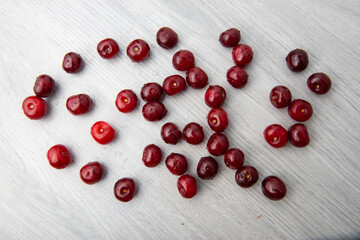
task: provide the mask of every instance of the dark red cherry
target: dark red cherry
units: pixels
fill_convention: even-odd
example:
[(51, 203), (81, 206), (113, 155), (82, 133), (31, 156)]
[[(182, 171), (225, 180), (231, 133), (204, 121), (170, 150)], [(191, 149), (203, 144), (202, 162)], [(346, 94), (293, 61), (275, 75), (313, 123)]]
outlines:
[(67, 99), (66, 106), (69, 112), (75, 115), (80, 115), (89, 112), (92, 107), (93, 103), (92, 99), (87, 95), (85, 94), (77, 94), (79, 95), (75, 95), (71, 96)]
[(198, 163), (197, 168), (197, 174), (200, 178), (205, 179), (207, 180), (212, 179), (216, 176), (218, 169), (218, 165), (217, 161), (213, 158), (209, 156), (207, 157), (202, 157)]
[(299, 123), (295, 123), (297, 124), (292, 125), (288, 130), (289, 139), (290, 143), (297, 147), (303, 147), (307, 146), (310, 142), (310, 138), (308, 133), (307, 128), (304, 124)]
[(148, 167), (154, 167), (158, 165), (161, 161), (162, 157), (162, 152), (160, 148), (156, 145), (155, 144), (151, 144), (149, 145), (148, 145), (144, 148), (143, 153), (142, 160), (145, 166)]
[(238, 44), (241, 39), (241, 35), (239, 30), (235, 28), (231, 28), (221, 33), (219, 37), (219, 40), (222, 45), (222, 46), (227, 47), (234, 47)]
[(187, 170), (188, 165), (186, 157), (181, 154), (177, 153), (172, 153), (166, 158), (165, 162), (166, 166), (171, 173), (175, 175), (180, 175), (184, 174)]
[(197, 67), (193, 67), (189, 69), (188, 70), (186, 73), (186, 80), (189, 86), (195, 89), (201, 89), (205, 87), (208, 83), (208, 77), (207, 75), (201, 68)]
[(155, 82), (151, 82), (144, 84), (142, 88), (141, 89), (141, 98), (145, 101), (152, 101), (159, 100), (163, 99), (164, 95), (163, 93), (163, 89), (161, 85)]
[(196, 179), (192, 176), (188, 174), (187, 174), (178, 178), (177, 184), (178, 190), (182, 197), (187, 198), (191, 198), (195, 196), (197, 192), (197, 186)]
[(45, 74), (38, 76), (36, 79), (33, 89), (36, 96), (45, 98), (46, 97), (50, 96), (53, 92), (55, 88), (55, 81), (48, 75)]
[(175, 69), (179, 71), (185, 71), (191, 68), (195, 65), (195, 60), (194, 56), (190, 51), (186, 50), (181, 50), (177, 52), (176, 52), (173, 57), (172, 59), (172, 63)]
[(183, 130), (183, 138), (189, 143), (194, 145), (199, 144), (203, 141), (205, 137), (203, 129), (200, 125), (194, 122), (193, 122), (186, 125)]
[(286, 194), (287, 191), (286, 186), (283, 181), (279, 178), (275, 176), (267, 176), (262, 182), (262, 191), (264, 195), (268, 198), (272, 200), (280, 200), (284, 198)]
[(288, 108), (288, 113), (290, 117), (296, 121), (301, 122), (308, 121), (306, 120), (310, 119), (313, 113), (313, 109), (310, 103), (302, 99), (296, 99), (291, 102)]
[(247, 83), (248, 81), (248, 75), (245, 69), (239, 66), (234, 66), (227, 70), (227, 80), (231, 86), (237, 89), (243, 88)]
[(331, 88), (332, 82), (330, 78), (324, 73), (314, 73), (308, 78), (307, 83), (308, 86), (311, 91), (319, 95), (327, 93)]
[(264, 132), (263, 132), (265, 140), (273, 147), (276, 148), (280, 148), (285, 146), (288, 140), (288, 136), (287, 132), (285, 128), (278, 124), (272, 124), (265, 128)]
[(136, 39), (129, 44), (127, 48), (127, 56), (134, 62), (140, 62), (144, 60), (149, 56), (150, 52), (150, 48), (146, 41), (145, 41), (141, 39)]
[(92, 127), (91, 128), (91, 134), (94, 140), (99, 143), (102, 144), (107, 144), (111, 142), (115, 137), (115, 130), (107, 123), (103, 121), (99, 121), (95, 123), (94, 123)]
[(230, 148), (232, 149), (227, 150), (224, 156), (224, 159), (225, 165), (231, 169), (236, 170), (243, 166), (245, 157), (243, 152), (239, 149), (235, 148)]
[(186, 88), (186, 82), (184, 78), (182, 76), (178, 75), (172, 75), (166, 78), (165, 79), (163, 83), (163, 89), (166, 94), (170, 95), (174, 95), (182, 91)]
[(150, 101), (152, 102), (148, 102), (143, 106), (142, 111), (143, 116), (146, 120), (151, 121), (158, 121), (163, 119), (166, 115), (167, 114), (167, 110), (164, 104), (158, 101)]
[(47, 111), (47, 105), (46, 101), (41, 98), (37, 96), (30, 96), (26, 98), (25, 98), (22, 103), (22, 108), (25, 115), (30, 119), (34, 120), (43, 118), (46, 115)]
[(211, 135), (207, 143), (207, 149), (209, 152), (211, 154), (215, 156), (220, 156), (225, 154), (229, 147), (229, 142), (227, 136), (222, 133), (215, 133)]
[(233, 48), (232, 53), (233, 60), (236, 65), (242, 67), (249, 65), (253, 58), (253, 53), (252, 49), (249, 45), (243, 44), (239, 44)]
[(62, 169), (68, 166), (72, 161), (72, 156), (69, 151), (64, 145), (60, 144), (56, 145), (55, 145), (50, 148), (47, 153), (47, 158), (51, 166), (57, 169)]
[(248, 188), (255, 184), (257, 182), (258, 178), (258, 172), (254, 167), (250, 166), (243, 166), (237, 170), (235, 176), (235, 180), (238, 185), (243, 188)]
[(176, 32), (172, 29), (168, 27), (163, 27), (159, 29), (156, 35), (156, 39), (158, 44), (163, 48), (168, 49), (172, 48), (177, 44), (178, 40), (178, 36)]
[(127, 113), (133, 111), (137, 105), (137, 101), (138, 102), (136, 94), (131, 90), (127, 89), (120, 91), (116, 99), (115, 104), (117, 108), (120, 112)]
[(164, 124), (161, 129), (161, 136), (164, 141), (169, 144), (175, 144), (179, 142), (182, 136), (182, 134), (176, 124), (169, 122), (165, 124)]
[(286, 58), (286, 62), (289, 69), (294, 72), (300, 72), (304, 70), (308, 65), (309, 61), (307, 52), (302, 49), (296, 49), (289, 52)]
[(100, 181), (103, 175), (103, 165), (96, 161), (94, 162), (90, 162), (83, 166), (80, 170), (80, 176), (83, 182), (84, 182), (87, 184), (92, 184), (96, 183)]
[(131, 178), (122, 178), (117, 181), (114, 186), (114, 194), (116, 198), (120, 201), (125, 202), (127, 202), (133, 199), (134, 196), (136, 191), (136, 186), (135, 181)]
[(117, 43), (114, 39), (108, 38), (99, 42), (97, 46), (97, 50), (100, 56), (105, 59), (110, 59), (114, 57), (118, 54), (119, 50), (119, 47)]
[(221, 107), (225, 101), (226, 97), (226, 92), (224, 88), (218, 85), (212, 85), (211, 84), (205, 93), (205, 102), (208, 106), (212, 108)]
[(291, 102), (292, 98), (291, 92), (290, 91), (287, 87), (283, 86), (277, 86), (273, 88), (270, 93), (270, 100), (273, 106), (274, 106), (277, 108), (284, 108), (289, 106)]
[(64, 56), (62, 66), (64, 70), (68, 73), (76, 73), (80, 71), (82, 66), (83, 65), (81, 56), (78, 53), (70, 52)]
[(207, 120), (209, 125), (212, 130), (216, 132), (220, 132), (225, 131), (228, 125), (228, 116), (226, 112), (226, 111), (221, 108), (214, 108), (210, 110), (207, 116)]

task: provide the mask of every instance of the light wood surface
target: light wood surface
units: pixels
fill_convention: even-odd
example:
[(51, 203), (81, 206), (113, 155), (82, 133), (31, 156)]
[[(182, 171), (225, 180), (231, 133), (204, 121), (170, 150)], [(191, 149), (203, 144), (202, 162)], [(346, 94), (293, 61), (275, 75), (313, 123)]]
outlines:
[[(287, 1), (140, 1), (70, 1), (4, 1), (0, 1), (0, 111), (0, 239), (346, 239), (360, 237), (360, 117), (359, 108), (360, 4), (359, 0), (339, 1)], [(166, 122), (175, 122), (181, 128), (192, 120), (204, 126), (207, 140), (211, 133), (206, 121), (206, 115), (209, 110), (203, 101), (205, 90), (188, 89), (177, 96), (164, 98), (169, 113), (161, 122), (151, 123), (144, 120), (141, 113), (142, 101), (133, 113), (123, 114), (117, 111), (114, 102), (118, 91), (127, 88), (133, 89), (138, 95), (143, 84), (151, 81), (162, 83), (165, 77), (174, 74), (186, 75), (172, 68), (171, 60), (174, 53), (181, 49), (188, 49), (194, 53), (197, 65), (207, 72), (210, 84), (223, 85), (229, 95), (223, 108), (229, 113), (230, 125), (226, 131), (232, 146), (241, 148), (246, 156), (246, 164), (256, 166), (260, 175), (258, 183), (250, 189), (241, 189), (234, 181), (234, 171), (227, 168), (220, 157), (216, 158), (220, 166), (218, 175), (212, 181), (198, 180), (199, 192), (193, 199), (183, 199), (176, 188), (177, 177), (170, 174), (163, 161), (158, 167), (151, 169), (145, 167), (141, 160), (143, 148), (149, 143), (159, 144), (165, 156), (173, 152), (183, 153), (190, 160), (188, 173), (196, 175), (196, 166), (200, 157), (208, 155), (205, 143), (193, 147), (183, 141), (174, 146), (166, 145), (160, 137), (160, 128)], [(312, 143), (302, 150), (289, 145), (281, 149), (270, 148), (261, 134), (267, 125), (277, 122), (287, 128), (294, 123), (284, 110), (274, 109), (269, 100), (269, 92), (276, 85), (287, 85), (295, 98), (304, 98), (313, 104), (314, 115), (307, 123)], [(231, 50), (221, 46), (218, 41), (219, 33), (233, 26), (241, 30), (243, 43), (249, 44), (254, 50), (254, 60), (248, 68), (249, 82), (243, 90), (233, 89), (226, 81), (225, 73), (232, 65)], [(22, 99), (33, 94), (32, 89), (36, 76), (44, 73), (51, 75), (56, 81), (56, 93), (47, 100), (51, 112), (43, 119), (34, 121), (25, 118), (21, 108)], [(46, 151), (53, 145), (59, 143), (69, 146), (75, 160), (67, 169), (57, 170), (50, 167), (46, 158)], [(276, 202), (266, 199), (261, 192), (261, 180), (269, 175), (278, 175), (286, 184), (289, 192), (284, 200)], [(69, 95), (87, 93), (93, 98), (95, 105), (91, 112), (83, 116), (73, 116), (66, 110), (65, 103)], [(90, 135), (90, 126), (97, 120), (104, 120), (113, 125), (117, 132), (117, 140), (106, 146), (97, 144)], [(113, 195), (113, 186), (116, 180), (123, 177), (133, 177), (138, 185), (138, 191), (132, 202), (120, 203)], [(107, 168), (103, 181), (91, 186), (84, 184), (79, 177), (79, 169), (89, 161), (100, 161)], [(320, 96), (314, 94), (306, 87), (306, 78), (315, 72), (326, 72), (331, 78), (334, 85), (328, 94)], [(151, 57), (142, 63), (133, 63), (126, 55), (126, 46), (137, 37), (145, 40), (151, 45)], [(303, 48), (308, 52), (310, 60), (308, 68), (302, 73), (293, 73), (287, 68), (284, 58), (294, 48)], [(157, 45), (155, 37), (157, 30), (165, 25), (173, 28), (179, 35), (179, 44), (173, 50), (164, 50)], [(69, 51), (79, 52), (86, 63), (81, 73), (71, 75), (64, 72), (61, 67), (62, 57)], [(101, 59), (96, 50), (97, 42), (109, 36), (120, 44), (121, 52), (114, 60)]]

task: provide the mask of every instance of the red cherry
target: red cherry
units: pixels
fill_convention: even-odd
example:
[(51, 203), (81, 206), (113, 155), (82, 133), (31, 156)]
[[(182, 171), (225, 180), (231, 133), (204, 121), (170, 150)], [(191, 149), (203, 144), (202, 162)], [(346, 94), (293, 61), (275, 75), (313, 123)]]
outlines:
[(134, 110), (137, 105), (137, 101), (138, 102), (136, 94), (131, 90), (127, 89), (120, 91), (118, 95), (117, 96), (115, 103), (116, 106), (119, 111), (124, 113), (128, 113)]
[(150, 101), (152, 102), (148, 102), (143, 106), (142, 111), (143, 116), (146, 120), (151, 121), (157, 121), (161, 120), (166, 116), (167, 112), (167, 110), (164, 104), (158, 101)]
[(272, 200), (280, 200), (284, 198), (286, 194), (287, 191), (286, 186), (283, 181), (279, 178), (275, 176), (267, 176), (262, 182), (262, 191), (264, 195), (268, 198)]
[(103, 121), (97, 121), (99, 122), (94, 123), (92, 127), (91, 128), (91, 134), (95, 141), (101, 144), (107, 144), (111, 142), (115, 137), (115, 130), (107, 123)]
[(265, 128), (264, 132), (263, 132), (265, 140), (273, 147), (276, 148), (280, 148), (285, 146), (288, 140), (288, 136), (287, 132), (285, 128), (278, 124), (272, 124)]
[(313, 113), (313, 109), (310, 103), (304, 100), (300, 99), (296, 99), (291, 102), (288, 108), (288, 113), (290, 117), (296, 121), (301, 122), (308, 121), (306, 120), (310, 119)]
[(68, 166), (72, 161), (72, 156), (69, 151), (64, 145), (58, 144), (59, 145), (55, 145), (50, 148), (47, 153), (47, 158), (51, 166), (57, 169), (62, 169)]
[(146, 41), (145, 41), (141, 39), (136, 39), (129, 44), (127, 48), (127, 56), (134, 62), (140, 62), (144, 60), (149, 56), (150, 52), (150, 48)]
[(308, 78), (307, 83), (308, 86), (311, 91), (317, 94), (324, 94), (328, 92), (331, 88), (332, 83), (330, 78), (324, 73), (314, 73)]
[(213, 158), (209, 156), (210, 157), (202, 157), (198, 163), (197, 168), (197, 175), (201, 178), (207, 180), (213, 179), (216, 175), (218, 170), (218, 165), (217, 161)]
[(141, 98), (145, 101), (152, 101), (159, 100), (163, 99), (164, 95), (163, 93), (163, 89), (161, 85), (155, 82), (152, 82), (144, 84), (141, 90)]
[(226, 92), (224, 88), (218, 85), (211, 85), (207, 90), (205, 93), (205, 102), (208, 106), (212, 108), (221, 107), (223, 104), (226, 98)]
[(87, 184), (92, 184), (96, 183), (101, 180), (101, 179), (103, 175), (103, 165), (96, 161), (94, 162), (90, 162), (83, 166), (80, 170), (80, 176), (83, 182), (84, 182)]
[(226, 111), (221, 108), (215, 108), (211, 109), (207, 116), (207, 120), (209, 125), (212, 130), (216, 132), (220, 132), (225, 131), (228, 125), (228, 116), (226, 112)]
[(87, 95), (85, 94), (77, 94), (79, 95), (75, 95), (71, 96), (67, 99), (66, 106), (70, 113), (74, 114), (75, 115), (80, 115), (89, 112), (92, 107), (93, 103), (92, 99)]
[(227, 47), (234, 47), (238, 44), (241, 39), (241, 35), (239, 30), (235, 28), (231, 28), (221, 33), (219, 37), (219, 40), (222, 45), (222, 46)]
[(186, 73), (186, 80), (189, 86), (195, 89), (201, 89), (205, 87), (208, 83), (208, 77), (207, 75), (201, 68), (197, 67), (193, 67), (189, 69), (188, 69)]
[(292, 98), (291, 92), (290, 91), (287, 87), (283, 86), (277, 86), (273, 88), (270, 93), (270, 100), (273, 106), (274, 106), (277, 108), (284, 108), (289, 106), (291, 102)]
[(183, 137), (186, 141), (187, 142), (194, 145), (200, 144), (204, 139), (205, 137), (203, 129), (200, 125), (194, 122), (193, 122), (186, 125), (183, 130)]
[(227, 70), (227, 80), (231, 86), (237, 89), (243, 88), (246, 85), (248, 81), (248, 75), (246, 71), (246, 70), (239, 66), (234, 66)]
[(172, 63), (175, 69), (179, 71), (185, 71), (191, 68), (195, 65), (195, 60), (194, 56), (190, 51), (186, 50), (181, 50), (177, 52), (176, 52), (173, 57), (172, 59)]
[(158, 165), (161, 161), (162, 157), (162, 152), (160, 148), (154, 144), (149, 144), (151, 145), (148, 145), (144, 148), (143, 153), (142, 160), (143, 162), (146, 167), (154, 167)]
[(243, 166), (237, 170), (235, 176), (235, 180), (237, 184), (241, 187), (245, 188), (249, 188), (250, 187), (256, 183), (258, 179), (258, 172), (254, 167), (250, 166)]
[(298, 123), (293, 125), (288, 129), (288, 131), (289, 139), (290, 143), (297, 147), (303, 147), (307, 146), (310, 142), (309, 134), (308, 133), (307, 128), (304, 124)]
[(50, 96), (53, 92), (55, 88), (55, 81), (48, 75), (44, 74), (37, 77), (33, 88), (35, 95), (39, 97), (46, 97)]
[(163, 48), (168, 49), (172, 48), (177, 44), (178, 40), (178, 36), (176, 32), (170, 28), (168, 27), (163, 27), (159, 29), (156, 35), (156, 39), (158, 44)]
[(161, 129), (161, 136), (164, 141), (169, 144), (174, 144), (174, 145), (180, 141), (182, 134), (176, 124), (170, 122), (165, 124), (164, 124)]
[(181, 176), (177, 181), (177, 185), (179, 192), (183, 198), (191, 198), (195, 196), (197, 192), (197, 188), (196, 179), (192, 176), (188, 174)]
[(83, 65), (81, 56), (78, 53), (70, 52), (64, 56), (62, 66), (64, 70), (68, 73), (76, 73), (80, 71)]
[(235, 46), (232, 51), (232, 55), (234, 63), (238, 66), (243, 67), (247, 66), (252, 61), (253, 57), (253, 52), (251, 47), (245, 44), (240, 44), (236, 46)]
[(122, 178), (117, 181), (114, 186), (114, 194), (117, 199), (122, 202), (127, 202), (133, 199), (134, 196), (136, 191), (136, 186), (135, 181), (131, 178)]
[(97, 50), (100, 56), (105, 59), (110, 59), (114, 57), (118, 54), (119, 50), (119, 47), (117, 43), (114, 39), (108, 38), (99, 42), (97, 46)]
[(182, 76), (178, 75), (172, 75), (166, 78), (165, 79), (163, 83), (163, 89), (166, 94), (170, 95), (174, 95), (182, 91), (186, 88), (186, 82), (184, 78)]
[(300, 72), (304, 70), (308, 65), (309, 61), (307, 52), (302, 49), (296, 49), (289, 52), (286, 58), (286, 62), (289, 69), (294, 72)]
[(231, 169), (236, 170), (243, 166), (245, 157), (243, 152), (239, 149), (235, 148), (230, 148), (232, 149), (227, 150), (224, 156), (224, 159), (225, 165)]
[(30, 96), (26, 98), (25, 98), (22, 103), (22, 108), (25, 115), (30, 119), (34, 120), (43, 118), (46, 115), (47, 111), (47, 106), (46, 102), (42, 98), (35, 96)]
[(181, 154), (177, 153), (172, 153), (166, 158), (165, 163), (170, 172), (175, 175), (180, 175), (184, 174), (187, 170), (188, 165), (186, 157)]
[(209, 152), (211, 154), (215, 156), (220, 156), (225, 154), (229, 147), (229, 142), (227, 136), (222, 133), (215, 133), (211, 135), (207, 143), (207, 149)]

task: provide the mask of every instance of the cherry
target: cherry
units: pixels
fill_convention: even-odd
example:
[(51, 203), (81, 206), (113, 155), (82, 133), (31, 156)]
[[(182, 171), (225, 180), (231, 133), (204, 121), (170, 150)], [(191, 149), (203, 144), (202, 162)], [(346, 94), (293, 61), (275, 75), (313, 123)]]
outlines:
[(176, 124), (170, 122), (165, 124), (164, 124), (161, 129), (161, 136), (165, 143), (171, 144), (175, 144), (179, 142), (181, 138), (182, 134)]
[(330, 78), (324, 73), (314, 73), (308, 78), (307, 82), (307, 86), (308, 86), (310, 90), (319, 95), (327, 93), (331, 88), (332, 83)]
[(103, 121), (97, 121), (99, 122), (94, 123), (92, 127), (91, 128), (91, 134), (95, 141), (101, 144), (107, 144), (111, 142), (115, 137), (115, 130), (107, 123)]
[(294, 72), (300, 72), (304, 70), (308, 65), (309, 61), (307, 52), (302, 49), (296, 49), (289, 52), (286, 58), (287, 65), (290, 70)]
[(280, 148), (285, 146), (288, 140), (288, 136), (287, 132), (285, 128), (278, 124), (272, 124), (265, 128), (264, 132), (263, 132), (265, 140), (273, 147), (276, 148)]
[(216, 176), (218, 169), (218, 165), (217, 161), (213, 158), (209, 156), (207, 157), (202, 157), (198, 163), (197, 168), (197, 175), (201, 178), (207, 180), (212, 179)]
[(284, 108), (289, 106), (291, 102), (292, 98), (291, 92), (290, 91), (287, 87), (283, 86), (277, 86), (273, 88), (270, 93), (270, 100), (273, 106), (274, 106), (277, 108)]
[(141, 90), (141, 98), (145, 101), (151, 101), (160, 100), (164, 97), (163, 90), (162, 86), (159, 84), (155, 82), (152, 82), (144, 84)]
[(210, 110), (207, 116), (207, 120), (210, 127), (213, 131), (217, 132), (221, 132), (225, 130), (227, 128), (228, 124), (228, 116), (226, 112), (226, 111), (221, 108), (214, 108)]
[(127, 54), (130, 59), (134, 62), (140, 62), (144, 60), (149, 56), (150, 52), (150, 48), (146, 41), (145, 41), (141, 39), (136, 39), (129, 44), (127, 48)]
[(146, 120), (151, 121), (158, 121), (162, 119), (166, 116), (167, 112), (167, 110), (164, 104), (158, 101), (150, 101), (152, 102), (148, 102), (143, 106), (142, 111), (143, 116)]
[(78, 53), (70, 52), (66, 54), (63, 59), (62, 68), (68, 73), (76, 73), (80, 71), (82, 66), (83, 65), (81, 56)]
[(212, 108), (221, 107), (223, 104), (226, 98), (226, 92), (224, 88), (218, 85), (212, 85), (206, 90), (205, 95), (205, 102), (208, 106)]
[(205, 137), (203, 129), (200, 125), (194, 122), (191, 122), (184, 127), (183, 132), (183, 137), (186, 141), (187, 142), (194, 145), (200, 144), (204, 139)]
[(244, 165), (246, 166), (243, 166), (237, 170), (235, 176), (235, 180), (238, 185), (243, 188), (248, 188), (255, 184), (257, 182), (258, 178), (258, 171), (254, 167)]
[(286, 186), (283, 181), (279, 178), (275, 176), (267, 176), (262, 182), (262, 191), (264, 195), (268, 198), (272, 200), (280, 200), (284, 198), (286, 194), (287, 191)]
[(79, 95), (74, 95), (69, 97), (66, 102), (66, 106), (70, 113), (74, 114), (75, 115), (79, 115), (87, 113), (91, 108), (93, 104), (93, 102), (91, 98), (88, 95), (84, 94), (77, 94)]
[(119, 50), (119, 47), (117, 43), (114, 39), (108, 38), (99, 42), (97, 46), (97, 50), (100, 56), (105, 59), (110, 59), (114, 57), (118, 54)]
[(30, 96), (26, 98), (25, 98), (22, 103), (22, 108), (24, 113), (29, 119), (33, 119), (34, 120), (43, 118), (46, 115), (47, 111), (47, 105), (46, 101), (41, 98), (37, 96)]
[(174, 95), (182, 91), (186, 88), (186, 82), (184, 78), (182, 76), (178, 75), (172, 75), (165, 78), (165, 79), (163, 83), (163, 89), (166, 94), (170, 95)]
[(172, 153), (166, 158), (165, 162), (166, 166), (172, 174), (176, 175), (180, 175), (184, 174), (187, 170), (188, 165), (186, 157), (181, 154), (177, 153)]
[(209, 152), (211, 154), (215, 156), (220, 156), (225, 154), (229, 147), (229, 142), (227, 136), (222, 133), (215, 133), (211, 135), (207, 143), (207, 149)]
[(234, 66), (227, 70), (227, 80), (231, 86), (238, 89), (242, 88), (247, 84), (248, 80), (248, 75), (245, 69), (239, 66)]
[(197, 186), (196, 179), (192, 176), (188, 174), (186, 174), (178, 178), (177, 182), (177, 186), (178, 190), (182, 197), (187, 198), (191, 198), (195, 196), (197, 192)]
[(136, 191), (136, 186), (135, 181), (131, 178), (121, 178), (115, 183), (114, 188), (114, 194), (117, 199), (122, 202), (127, 202), (133, 199), (134, 196)]
[(235, 148), (230, 148), (232, 149), (227, 150), (224, 156), (224, 159), (225, 165), (231, 169), (236, 170), (243, 166), (245, 157), (243, 152), (239, 149)]
[(201, 89), (205, 87), (208, 83), (208, 77), (207, 75), (201, 68), (197, 67), (193, 67), (189, 69), (188, 69), (186, 73), (186, 80), (189, 86), (195, 89)]
[(179, 71), (185, 71), (191, 68), (195, 65), (195, 60), (194, 56), (191, 51), (185, 50), (180, 50), (174, 54), (172, 59), (172, 63), (175, 69)]
[(222, 45), (222, 46), (227, 47), (234, 47), (238, 44), (241, 39), (241, 35), (239, 30), (235, 28), (231, 28), (221, 33), (219, 37), (219, 40)]
[(115, 103), (116, 106), (119, 111), (124, 113), (128, 113), (134, 110), (137, 105), (137, 101), (138, 102), (136, 94), (131, 90), (127, 89), (120, 91), (117, 96)]
[(160, 148), (156, 145), (154, 144), (150, 144), (145, 147), (143, 151), (142, 160), (145, 166), (148, 167), (153, 167), (157, 166), (160, 162), (162, 158), (162, 152)]
[(304, 124), (298, 123), (297, 123), (293, 125), (288, 129), (288, 134), (290, 143), (297, 147), (303, 147), (307, 146), (310, 142), (309, 134), (308, 133), (307, 128)]
[(236, 46), (235, 46), (232, 51), (232, 55), (234, 63), (238, 66), (243, 67), (247, 66), (252, 61), (253, 57), (253, 52), (251, 47), (245, 44), (240, 44)]
[(294, 121), (302, 122), (306, 121), (311, 118), (311, 117), (313, 113), (313, 109), (310, 103), (304, 100), (300, 99), (296, 99), (291, 102), (288, 108), (288, 113), (292, 119), (296, 120)]
[(157, 42), (162, 48), (169, 49), (173, 48), (177, 43), (178, 41), (178, 36), (176, 32), (170, 28), (168, 27), (163, 27), (159, 29), (156, 35), (156, 38)]
[(33, 90), (36, 96), (45, 98), (46, 97), (50, 96), (53, 92), (55, 88), (55, 81), (48, 75), (44, 74), (37, 77), (34, 85)]
[(59, 145), (55, 145), (50, 148), (47, 153), (47, 158), (51, 166), (57, 169), (62, 169), (68, 166), (72, 161), (72, 156), (69, 151), (64, 145), (58, 144)]
[(84, 182), (87, 184), (92, 184), (96, 183), (101, 180), (101, 179), (103, 175), (103, 165), (96, 161), (94, 162), (90, 162), (83, 166), (80, 170), (80, 176), (83, 182)]

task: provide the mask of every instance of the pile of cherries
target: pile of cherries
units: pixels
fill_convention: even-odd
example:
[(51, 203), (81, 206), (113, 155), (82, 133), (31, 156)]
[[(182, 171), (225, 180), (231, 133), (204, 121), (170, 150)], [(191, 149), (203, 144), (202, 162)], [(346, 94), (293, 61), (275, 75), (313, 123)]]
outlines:
[[(226, 99), (226, 91), (221, 85), (212, 85), (207, 88), (204, 99), (207, 106), (211, 108), (207, 116), (208, 125), (214, 132), (207, 141), (207, 149), (210, 155), (217, 156), (224, 156), (224, 162), (227, 167), (236, 171), (235, 180), (240, 187), (247, 188), (252, 186), (258, 181), (258, 172), (253, 166), (244, 165), (245, 155), (239, 148), (230, 148), (229, 140), (223, 132), (228, 126), (228, 116), (225, 110), (221, 108)], [(162, 86), (155, 82), (150, 82), (143, 85), (140, 92), (140, 97), (146, 102), (142, 108), (142, 116), (149, 121), (160, 121), (166, 116), (167, 112), (165, 105), (161, 102), (165, 94), (170, 96), (178, 94), (186, 89), (187, 85), (195, 89), (202, 89), (208, 85), (208, 77), (205, 71), (195, 65), (195, 58), (192, 52), (185, 50), (180, 50), (173, 55), (172, 62), (174, 68), (179, 71), (186, 71), (186, 78), (178, 74), (169, 76), (164, 79)], [(235, 65), (228, 70), (226, 74), (227, 80), (232, 87), (240, 89), (247, 85), (248, 75), (244, 68), (251, 63), (253, 56), (252, 48), (245, 44), (239, 44), (241, 37), (239, 29), (231, 28), (220, 34), (219, 41), (225, 47), (232, 47), (232, 57)], [(55, 87), (55, 82), (49, 75), (41, 75), (36, 78), (34, 86), (35, 96), (29, 96), (23, 101), (22, 106), (25, 115), (31, 119), (42, 119), (47, 113), (47, 104), (43, 98), (49, 97), (53, 92)], [(264, 137), (269, 144), (275, 148), (284, 147), (288, 140), (296, 146), (303, 147), (309, 144), (310, 140), (305, 124), (297, 123), (290, 127), (287, 132), (280, 124), (274, 124), (267, 127), (264, 132)], [(312, 116), (312, 106), (304, 100), (298, 99), (291, 101), (291, 94), (289, 89), (284, 86), (278, 86), (271, 90), (270, 97), (271, 103), (278, 108), (288, 107), (289, 114), (295, 121), (304, 122)], [(186, 173), (188, 166), (187, 158), (179, 153), (172, 153), (165, 158), (165, 165), (171, 173), (178, 176), (177, 185), (180, 194), (185, 198), (193, 198), (197, 192), (197, 182), (195, 177)], [(175, 123), (169, 122), (162, 126), (160, 134), (165, 143), (175, 145), (183, 138), (188, 144), (197, 145), (203, 142), (205, 138), (203, 127), (195, 122), (188, 123), (181, 131)], [(268, 176), (262, 182), (262, 193), (271, 200), (281, 200), (286, 194), (286, 187), (282, 180), (275, 176)], [(62, 169), (68, 166), (72, 160), (72, 156), (64, 145), (58, 144), (50, 148), (47, 153), (49, 164), (56, 169)], [(76, 115), (85, 114), (91, 110), (94, 101), (86, 94), (77, 94), (69, 97), (66, 102), (66, 106), (70, 113)], [(94, 140), (100, 144), (108, 144), (115, 138), (116, 132), (106, 121), (97, 121), (91, 128), (91, 134)], [(123, 113), (132, 112), (138, 104), (138, 98), (135, 92), (129, 88), (119, 91), (115, 101), (116, 108)], [(133, 179), (125, 177), (117, 181), (114, 186), (114, 194), (117, 199), (124, 202), (131, 201), (136, 191), (136, 184)], [(101, 180), (104, 171), (102, 164), (96, 161), (87, 163), (80, 170), (80, 177), (86, 184), (93, 184)], [(150, 53), (150, 48), (146, 41), (137, 38), (127, 46), (127, 56), (134, 62), (140, 62), (146, 59)], [(197, 174), (199, 178), (206, 180), (213, 179), (217, 174), (219, 165), (212, 156), (205, 156), (200, 159), (197, 165)], [(156, 144), (149, 144), (144, 148), (142, 159), (144, 165), (149, 168), (158, 166), (163, 158), (162, 150)], [(316, 93), (321, 94), (326, 93), (331, 88), (331, 80), (323, 73), (315, 73), (308, 78), (308, 87)], [(290, 52), (286, 59), (288, 65), (291, 70), (297, 72), (304, 70), (308, 64), (308, 57), (305, 51), (297, 49)], [(178, 41), (178, 34), (170, 28), (164, 26), (156, 34), (157, 43), (164, 49), (174, 48)], [(114, 58), (119, 52), (119, 46), (115, 40), (108, 38), (98, 43), (97, 50), (100, 56), (105, 59)], [(82, 68), (83, 62), (81, 57), (78, 53), (70, 52), (64, 56), (62, 66), (65, 71), (72, 74), (79, 72)]]

